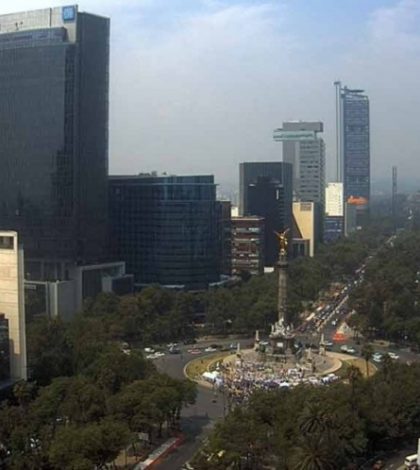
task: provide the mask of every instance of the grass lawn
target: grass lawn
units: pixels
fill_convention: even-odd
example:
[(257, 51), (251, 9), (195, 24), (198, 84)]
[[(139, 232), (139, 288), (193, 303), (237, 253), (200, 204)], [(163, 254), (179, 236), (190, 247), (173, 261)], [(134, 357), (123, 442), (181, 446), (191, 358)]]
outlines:
[(186, 367), (186, 375), (192, 380), (198, 380), (202, 378), (202, 374), (207, 371), (210, 371), (212, 367), (218, 362), (233, 353), (230, 351), (225, 352), (221, 352), (215, 353), (210, 355), (195, 359), (188, 363)]

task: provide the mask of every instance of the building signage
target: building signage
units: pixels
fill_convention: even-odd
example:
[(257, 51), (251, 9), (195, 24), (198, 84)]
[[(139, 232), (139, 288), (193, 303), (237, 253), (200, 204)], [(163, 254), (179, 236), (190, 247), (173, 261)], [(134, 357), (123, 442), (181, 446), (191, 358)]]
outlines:
[(286, 131), (282, 129), (275, 129), (273, 136), (275, 141), (303, 141), (314, 140), (316, 139), (316, 135), (315, 131)]
[(71, 22), (75, 21), (76, 17), (76, 7), (74, 6), (64, 6), (62, 9), (62, 18), (64, 22)]

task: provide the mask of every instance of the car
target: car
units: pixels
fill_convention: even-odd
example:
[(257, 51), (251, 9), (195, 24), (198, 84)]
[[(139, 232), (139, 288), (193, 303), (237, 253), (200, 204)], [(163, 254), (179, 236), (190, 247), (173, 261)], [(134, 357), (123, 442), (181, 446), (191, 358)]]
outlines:
[(334, 343), (330, 341), (325, 341), (324, 344), (325, 348), (327, 351), (331, 351), (334, 345)]
[(409, 469), (413, 469), (413, 470), (417, 467), (418, 455), (416, 454), (413, 454), (406, 456), (404, 462), (404, 468)]
[(373, 361), (378, 363), (382, 362), (383, 356), (383, 354), (379, 353), (375, 353), (374, 355), (373, 353), (372, 359)]
[(197, 349), (192, 349), (188, 350), (189, 353), (195, 355), (201, 354), (202, 352), (201, 350)]
[(399, 359), (399, 355), (395, 354), (397, 353), (389, 352), (388, 354), (391, 359), (393, 360), (397, 360)]
[(179, 348), (175, 347), (171, 347), (171, 349), (170, 347), (168, 351), (169, 353), (170, 354), (180, 354), (181, 352), (181, 350)]
[(353, 348), (347, 345), (344, 345), (340, 347), (340, 351), (347, 354), (355, 354), (356, 352), (357, 351)]
[(152, 354), (156, 351), (153, 348), (147, 347), (145, 349), (144, 347), (144, 352), (145, 352), (149, 354)]
[(210, 347), (205, 348), (204, 351), (207, 352), (215, 352), (218, 350), (215, 348), (210, 346)]

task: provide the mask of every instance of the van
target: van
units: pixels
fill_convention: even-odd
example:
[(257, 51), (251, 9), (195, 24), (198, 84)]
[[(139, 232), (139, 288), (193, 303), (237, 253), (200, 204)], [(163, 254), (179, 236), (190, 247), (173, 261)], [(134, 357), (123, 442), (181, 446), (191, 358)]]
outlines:
[(414, 454), (407, 456), (404, 461), (404, 465), (406, 469), (416, 469), (417, 467), (417, 462), (418, 456), (417, 454)]

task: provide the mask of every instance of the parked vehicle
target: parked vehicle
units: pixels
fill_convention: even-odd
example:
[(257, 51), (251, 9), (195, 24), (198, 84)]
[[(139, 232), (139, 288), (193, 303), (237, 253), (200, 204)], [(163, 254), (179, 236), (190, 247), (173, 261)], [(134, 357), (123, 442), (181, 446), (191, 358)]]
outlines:
[(418, 468), (417, 461), (418, 463), (418, 454), (407, 455), (404, 461), (404, 465), (406, 469), (408, 469), (413, 470)]

